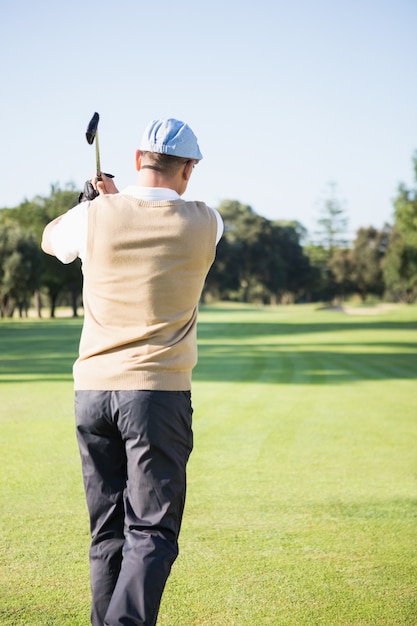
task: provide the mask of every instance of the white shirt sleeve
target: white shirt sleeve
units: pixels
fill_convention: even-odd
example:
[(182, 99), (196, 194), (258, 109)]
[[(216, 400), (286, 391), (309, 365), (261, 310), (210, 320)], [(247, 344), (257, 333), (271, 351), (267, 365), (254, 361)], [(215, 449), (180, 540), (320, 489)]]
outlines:
[(60, 221), (53, 228), (51, 234), (51, 244), (55, 255), (62, 263), (67, 264), (73, 261), (79, 256), (82, 261), (85, 257), (87, 240), (88, 212), (89, 201), (80, 203), (80, 204), (66, 212)]
[(222, 218), (219, 212), (215, 209), (211, 207), (210, 208), (214, 213), (216, 217), (217, 221), (217, 228), (216, 245), (220, 240), (222, 236), (224, 229), (224, 223)]

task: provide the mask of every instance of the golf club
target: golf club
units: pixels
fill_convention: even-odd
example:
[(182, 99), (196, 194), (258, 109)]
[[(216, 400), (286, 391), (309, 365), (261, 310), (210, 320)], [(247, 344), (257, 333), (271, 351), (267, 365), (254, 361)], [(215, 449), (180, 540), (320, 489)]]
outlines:
[(98, 131), (99, 115), (97, 112), (95, 112), (88, 125), (86, 133), (86, 138), (89, 145), (92, 145), (95, 139), (96, 164), (96, 172), (97, 180), (102, 180), (101, 173), (99, 147)]
[[(95, 112), (88, 125), (86, 132), (86, 139), (89, 145), (91, 145), (95, 142), (96, 164), (96, 176), (98, 181), (102, 181), (102, 175), (100, 161), (100, 159), (98, 132), (99, 114)], [(85, 183), (83, 191), (79, 197), (79, 202), (88, 200), (92, 200), (100, 194), (94, 189), (94, 188), (89, 180)], [(105, 173), (106, 177), (113, 178), (113, 175)]]

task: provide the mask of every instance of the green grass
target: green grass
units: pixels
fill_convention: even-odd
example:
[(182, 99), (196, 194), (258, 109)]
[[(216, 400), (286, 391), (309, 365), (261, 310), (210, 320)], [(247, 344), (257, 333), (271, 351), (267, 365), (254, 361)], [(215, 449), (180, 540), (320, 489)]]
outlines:
[[(169, 579), (160, 612), (158, 626), (350, 626), (357, 625), (396, 626), (417, 624), (417, 458), (416, 451), (417, 307), (402, 307), (376, 315), (346, 315), (306, 306), (259, 309), (232, 305), (202, 309), (199, 318), (199, 363), (195, 371), (193, 389), (195, 448), (189, 464), (188, 495), (180, 543), (180, 555)], [(0, 321), (0, 413), (2, 473), (0, 484), (1, 523), (0, 570), (0, 625), (53, 625), (84, 626), (89, 623), (88, 527), (74, 430), (71, 367), (76, 354), (81, 321), (69, 319)]]

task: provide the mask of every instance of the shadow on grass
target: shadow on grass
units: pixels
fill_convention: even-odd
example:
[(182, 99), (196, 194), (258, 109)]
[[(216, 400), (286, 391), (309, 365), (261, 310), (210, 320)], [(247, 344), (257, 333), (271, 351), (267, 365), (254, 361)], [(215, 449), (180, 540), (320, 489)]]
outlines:
[(45, 381), (72, 380), (72, 365), (77, 357), (82, 320), (69, 319), (71, 320), (61, 320), (9, 322), (4, 325), (0, 324), (0, 383), (20, 382), (24, 380), (40, 380)]
[[(417, 375), (417, 343), (412, 341), (376, 341), (371, 341), (372, 335), (364, 335), (365, 342), (351, 346), (347, 340), (334, 343), (317, 342), (304, 347), (302, 341), (298, 343), (286, 343), (284, 338), (299, 334), (356, 330), (376, 331), (417, 330), (417, 323), (385, 320), (305, 323), (278, 323), (266, 321), (249, 323), (235, 323), (232, 318), (231, 323), (203, 322), (198, 325), (199, 361), (193, 375), (194, 381), (255, 382), (274, 384), (334, 384), (362, 380), (415, 379)], [(19, 382), (23, 380), (72, 380), (72, 365), (77, 357), (82, 319), (58, 319), (0, 323), (0, 382)], [(274, 344), (266, 338), (280, 336), (280, 341)], [(242, 340), (255, 340), (248, 345)], [(227, 340), (226, 344), (222, 343), (222, 338)]]
[(325, 323), (321, 322), (317, 323), (300, 323), (296, 322), (292, 323), (279, 323), (264, 321), (260, 322), (240, 323), (227, 323), (214, 321), (209, 323), (204, 323), (200, 322), (198, 326), (198, 335), (200, 339), (212, 338), (217, 336), (226, 337), (237, 339), (251, 337), (280, 336), (288, 336), (308, 334), (367, 330), (368, 331), (388, 331), (403, 330), (417, 331), (417, 322), (409, 321), (385, 321), (376, 322), (361, 321)]
[(417, 379), (417, 354), (409, 352), (385, 352), (371, 353), (363, 351), (338, 352), (320, 349), (300, 350), (286, 349), (275, 345), (271, 346), (262, 345), (258, 348), (251, 346), (224, 346), (202, 345), (199, 350), (199, 362), (193, 373), (193, 381), (234, 382), (253, 382), (275, 384), (338, 384), (364, 380)]

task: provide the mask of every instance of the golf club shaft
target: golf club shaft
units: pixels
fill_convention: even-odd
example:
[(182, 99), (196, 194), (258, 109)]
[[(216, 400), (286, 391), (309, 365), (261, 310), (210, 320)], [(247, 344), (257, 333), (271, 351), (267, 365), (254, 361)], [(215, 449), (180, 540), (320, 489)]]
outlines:
[(98, 131), (96, 131), (95, 138), (96, 161), (96, 170), (97, 180), (101, 180), (101, 170), (100, 159), (99, 146)]

